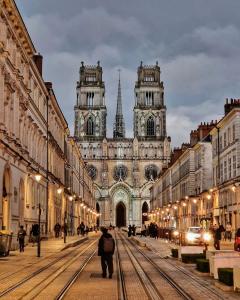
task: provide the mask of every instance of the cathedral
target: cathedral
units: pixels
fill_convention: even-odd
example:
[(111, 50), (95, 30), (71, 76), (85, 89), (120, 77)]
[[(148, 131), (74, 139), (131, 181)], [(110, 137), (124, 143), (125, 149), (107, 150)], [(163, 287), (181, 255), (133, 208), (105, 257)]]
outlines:
[[(137, 71), (137, 78), (134, 91), (133, 116), (134, 128), (133, 137), (125, 137), (125, 124), (122, 109), (121, 82), (119, 73), (118, 88), (116, 95), (116, 113), (112, 137), (106, 137), (106, 130), (107, 108), (105, 104), (105, 84), (103, 80), (103, 71), (99, 61), (94, 67), (81, 63), (77, 85), (77, 99), (75, 107), (75, 138), (79, 145), (87, 169), (95, 184), (96, 209), (100, 214), (99, 225), (128, 226), (130, 224), (140, 225), (147, 220), (147, 214), (150, 208), (150, 189), (153, 183), (158, 177), (163, 168), (167, 166), (170, 156), (170, 139), (167, 135), (166, 128), (166, 107), (164, 101), (164, 86), (160, 78), (160, 68), (157, 63), (151, 66), (140, 64)], [(132, 103), (130, 98), (128, 103)]]

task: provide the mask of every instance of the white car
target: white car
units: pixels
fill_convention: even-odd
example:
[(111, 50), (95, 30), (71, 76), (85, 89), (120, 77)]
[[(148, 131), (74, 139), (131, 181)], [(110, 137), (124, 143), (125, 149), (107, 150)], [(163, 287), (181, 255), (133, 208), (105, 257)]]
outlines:
[(203, 241), (202, 236), (202, 228), (200, 227), (189, 227), (187, 231), (185, 236), (186, 242), (187, 244), (198, 245), (202, 244)]

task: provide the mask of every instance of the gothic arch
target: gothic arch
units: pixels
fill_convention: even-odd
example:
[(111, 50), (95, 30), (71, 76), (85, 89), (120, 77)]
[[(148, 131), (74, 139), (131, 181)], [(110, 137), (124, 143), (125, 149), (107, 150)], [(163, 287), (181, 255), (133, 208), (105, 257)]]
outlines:
[(130, 215), (131, 203), (131, 190), (128, 186), (128, 185), (122, 182), (114, 185), (110, 190), (110, 198), (111, 196), (110, 208), (112, 211), (111, 221), (116, 225), (117, 217), (117, 206), (118, 206), (121, 201), (125, 207), (124, 212), (125, 224), (128, 225), (128, 220), (130, 220), (132, 216)]
[(95, 133), (95, 118), (91, 115), (90, 115), (87, 120), (86, 123), (86, 135), (93, 136)]
[(146, 123), (146, 136), (155, 136), (156, 129), (155, 126), (156, 128), (155, 123), (155, 119), (152, 115), (148, 117)]
[(125, 204), (121, 201), (117, 203), (116, 208), (116, 226), (119, 227), (125, 227), (126, 225), (126, 208)]

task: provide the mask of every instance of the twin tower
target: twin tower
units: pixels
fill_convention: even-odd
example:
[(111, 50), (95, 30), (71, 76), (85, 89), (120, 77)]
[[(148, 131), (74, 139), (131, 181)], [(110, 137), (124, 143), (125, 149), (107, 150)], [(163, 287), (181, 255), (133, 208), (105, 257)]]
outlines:
[[(142, 61), (139, 67), (138, 67), (134, 93), (135, 97), (134, 116), (134, 138), (141, 140), (164, 140), (166, 137), (166, 108), (164, 102), (164, 88), (163, 83), (160, 79), (160, 68), (158, 64), (151, 66), (143, 66)], [(77, 100), (75, 108), (75, 137), (80, 141), (102, 141), (106, 136), (106, 127), (107, 109), (105, 103), (105, 85), (102, 76), (103, 72), (99, 62), (94, 66), (85, 65), (82, 61), (80, 69), (80, 78), (77, 84)], [(113, 129), (113, 139), (125, 139), (125, 124), (122, 109), (121, 84), (119, 75), (115, 122)]]

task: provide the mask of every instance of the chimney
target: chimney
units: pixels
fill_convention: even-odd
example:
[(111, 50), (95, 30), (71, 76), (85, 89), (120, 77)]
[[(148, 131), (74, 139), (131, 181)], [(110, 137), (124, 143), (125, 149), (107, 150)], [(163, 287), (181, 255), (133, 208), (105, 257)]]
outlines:
[(199, 134), (198, 130), (192, 130), (190, 134), (190, 144), (192, 148), (199, 140)]
[(43, 56), (39, 53), (33, 55), (33, 60), (41, 76), (42, 76), (42, 70), (43, 60)]
[(224, 106), (224, 110), (225, 116), (233, 109), (236, 108), (240, 108), (240, 99), (233, 99), (231, 98), (229, 102), (229, 100), (227, 97), (226, 102)]
[(53, 86), (52, 82), (45, 82), (45, 85), (48, 90), (51, 90)]

